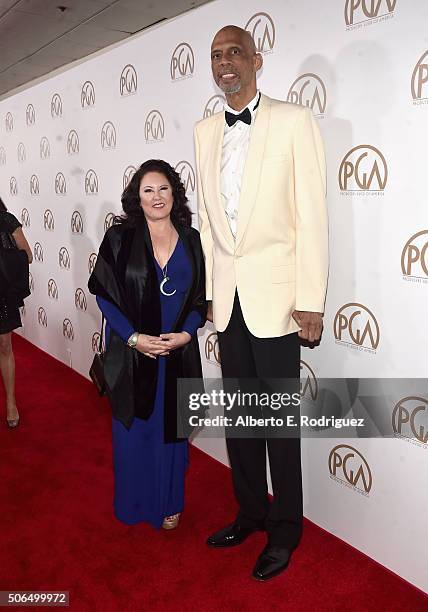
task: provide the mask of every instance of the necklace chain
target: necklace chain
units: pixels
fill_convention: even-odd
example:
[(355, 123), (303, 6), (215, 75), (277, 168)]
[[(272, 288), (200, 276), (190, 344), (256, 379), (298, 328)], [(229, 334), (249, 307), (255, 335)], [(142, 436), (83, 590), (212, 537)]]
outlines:
[[(162, 268), (159, 263), (164, 279), (167, 277), (168, 262), (169, 262), (171, 246), (172, 236), (173, 231), (171, 229), (169, 241), (168, 254), (167, 260), (165, 266)], [(158, 253), (153, 242), (153, 248), (158, 261), (159, 262), (160, 260)]]
[(168, 257), (164, 268), (162, 268), (159, 262), (158, 254), (155, 247), (154, 242), (152, 241), (154, 253), (157, 260), (163, 276), (163, 280), (160, 283), (159, 288), (161, 293), (166, 296), (171, 296), (175, 294), (177, 290), (175, 289), (171, 292), (168, 293), (164, 288), (165, 284), (171, 279), (167, 275), (168, 268), (168, 264), (171, 254), (171, 245), (172, 239), (173, 229), (171, 226), (170, 239), (169, 237)]

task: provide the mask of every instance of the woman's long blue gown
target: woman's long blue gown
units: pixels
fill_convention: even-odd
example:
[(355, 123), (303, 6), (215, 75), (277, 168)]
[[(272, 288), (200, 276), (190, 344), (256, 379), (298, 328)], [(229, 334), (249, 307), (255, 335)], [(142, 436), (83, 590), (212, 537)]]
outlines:
[[(166, 357), (158, 356), (158, 375), (154, 409), (148, 420), (135, 418), (129, 431), (120, 421), (113, 418), (113, 458), (115, 482), (114, 493), (114, 511), (117, 518), (129, 525), (144, 521), (159, 529), (165, 517), (184, 511), (184, 482), (188, 459), (188, 442), (164, 443), (164, 401)], [(161, 311), (161, 333), (171, 332), (186, 292), (192, 281), (192, 268), (182, 243), (179, 239), (168, 263), (168, 275), (170, 279), (164, 290), (169, 293), (176, 289), (175, 295), (167, 296), (160, 293)], [(98, 296), (96, 301), (104, 314), (108, 326), (113, 328), (126, 341), (134, 330), (130, 324), (116, 307)], [(191, 311), (188, 316), (182, 330), (194, 335), (201, 322), (200, 315), (195, 311)], [(155, 259), (159, 284), (163, 278), (162, 270)]]

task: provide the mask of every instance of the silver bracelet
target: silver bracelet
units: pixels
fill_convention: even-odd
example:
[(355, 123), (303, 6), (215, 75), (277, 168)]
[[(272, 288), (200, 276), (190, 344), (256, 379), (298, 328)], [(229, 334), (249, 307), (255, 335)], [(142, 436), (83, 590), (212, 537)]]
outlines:
[(135, 348), (137, 344), (138, 340), (139, 333), (138, 332), (134, 332), (129, 338), (127, 342), (127, 345), (132, 348)]

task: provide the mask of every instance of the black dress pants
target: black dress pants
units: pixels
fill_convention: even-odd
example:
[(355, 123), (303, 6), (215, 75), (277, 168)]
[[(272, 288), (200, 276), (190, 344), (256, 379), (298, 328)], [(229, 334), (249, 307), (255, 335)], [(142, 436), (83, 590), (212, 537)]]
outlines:
[[(300, 436), (285, 438), (235, 438), (227, 437), (226, 442), (232, 471), (234, 490), (239, 507), (236, 522), (245, 527), (261, 526), (266, 529), (271, 544), (291, 549), (296, 547), (301, 536), (303, 509), (300, 446)], [(225, 331), (218, 333), (223, 378), (256, 378), (260, 379), (287, 378), (300, 379), (300, 342), (297, 333), (271, 338), (258, 338), (251, 334), (246, 325), (242, 313), (237, 292), (236, 292), (231, 318)], [(266, 447), (267, 447), (273, 490), (273, 502), (269, 503), (266, 468)]]

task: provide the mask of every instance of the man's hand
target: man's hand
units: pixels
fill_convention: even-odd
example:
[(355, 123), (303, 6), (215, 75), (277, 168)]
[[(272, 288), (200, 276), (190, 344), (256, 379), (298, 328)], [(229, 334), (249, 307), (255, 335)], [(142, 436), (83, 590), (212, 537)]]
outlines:
[(212, 301), (208, 301), (207, 315), (206, 316), (208, 321), (213, 322), (213, 314), (212, 305)]
[(295, 310), (292, 315), (294, 319), (301, 328), (298, 334), (300, 338), (312, 342), (318, 341), (320, 338), (323, 326), (322, 317), (322, 313), (301, 311)]

